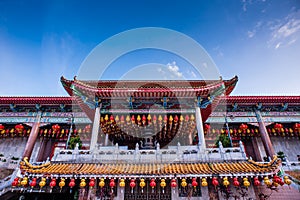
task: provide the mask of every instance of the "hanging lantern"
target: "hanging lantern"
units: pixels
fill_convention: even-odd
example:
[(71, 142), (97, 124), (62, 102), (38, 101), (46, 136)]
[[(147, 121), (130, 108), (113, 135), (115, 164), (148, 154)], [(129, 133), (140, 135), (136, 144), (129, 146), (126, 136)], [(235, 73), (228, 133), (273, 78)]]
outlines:
[(30, 181), (31, 192), (36, 185), (38, 183), (36, 182), (36, 178), (33, 178), (31, 182)]
[(69, 183), (70, 191), (70, 193), (72, 193), (72, 189), (75, 185), (75, 179), (72, 178)]
[(288, 176), (284, 176), (284, 183), (288, 185), (290, 185), (292, 182), (289, 178)]
[(194, 115), (192, 114), (191, 113), (190, 121), (194, 121), (195, 119)]
[(130, 185), (131, 189), (131, 193), (133, 193), (134, 187), (136, 186), (135, 179), (131, 179), (131, 181), (129, 185)]
[(122, 177), (122, 179), (120, 179), (119, 185), (121, 189), (121, 192), (122, 194), (125, 186), (125, 181)]
[(99, 184), (100, 188), (103, 188), (105, 186), (105, 182), (103, 178), (101, 178)]
[(300, 124), (299, 123), (295, 123), (294, 126), (294, 130), (299, 133), (300, 133)]
[(212, 183), (215, 187), (219, 185), (218, 181), (216, 177), (213, 177), (212, 179)]
[(230, 184), (227, 177), (224, 177), (223, 180), (223, 185), (226, 187)]
[(164, 193), (164, 189), (166, 186), (166, 184), (165, 179), (161, 179), (160, 185), (162, 188), (162, 193)]
[(18, 133), (22, 133), (24, 128), (25, 127), (21, 124), (19, 124), (15, 126), (15, 128), (17, 132)]
[(60, 191), (61, 193), (62, 189), (65, 185), (65, 179), (63, 178), (62, 177), (60, 182), (59, 183)]
[(154, 191), (154, 187), (155, 189), (156, 185), (155, 179), (151, 179), (150, 184), (151, 189), (152, 187), (152, 194)]
[(242, 130), (245, 130), (249, 127), (247, 126), (249, 125), (245, 124), (242, 123), (239, 128)]
[(247, 178), (243, 178), (243, 184), (247, 189), (250, 185), (250, 183)]
[(202, 178), (202, 180), (201, 184), (203, 187), (207, 187), (208, 185), (206, 178)]
[(4, 130), (5, 129), (4, 125), (0, 124), (0, 131)]
[(53, 125), (52, 128), (53, 132), (56, 133), (60, 130), (61, 127), (57, 124), (55, 125)]
[(264, 181), (265, 185), (270, 186), (271, 184), (271, 182), (268, 177), (264, 177)]
[(14, 188), (18, 186), (19, 182), (19, 178), (17, 176), (12, 183), (11, 186), (12, 184), (12, 188)]
[(260, 185), (260, 181), (259, 181), (258, 177), (254, 177), (254, 184), (255, 186), (259, 186)]
[(182, 187), (186, 187), (187, 185), (186, 179), (182, 179), (181, 184)]
[(139, 185), (141, 187), (141, 191), (143, 194), (143, 188), (144, 188), (146, 184), (145, 185), (145, 180), (143, 179), (141, 179)]
[(177, 186), (176, 179), (172, 179), (171, 182), (171, 188), (175, 189)]
[(274, 128), (278, 133), (283, 127), (284, 126), (280, 123), (275, 123)]
[(41, 192), (42, 188), (46, 185), (46, 178), (43, 177), (43, 179), (42, 177), (40, 183), (39, 181), (40, 190)]
[(56, 179), (54, 178), (53, 177), (50, 183), (51, 184), (49, 184), (51, 189), (50, 190), (50, 194), (52, 191), (53, 187), (57, 186), (56, 185)]
[(131, 120), (132, 124), (136, 123), (135, 122), (135, 117), (136, 116), (132, 115)]
[(81, 179), (81, 181), (79, 185), (80, 185), (80, 188), (84, 188), (86, 185), (85, 179)]
[(91, 190), (95, 185), (95, 182), (94, 178), (91, 178), (90, 183), (89, 181), (89, 186)]
[(177, 123), (179, 119), (177, 115), (175, 115), (174, 119), (174, 123)]
[(233, 178), (233, 184), (235, 187), (239, 187), (240, 183), (239, 184), (238, 178), (234, 177), (236, 178)]
[(24, 177), (20, 183), (22, 186), (23, 187), (25, 187), (28, 183), (28, 178), (26, 177)]
[(192, 185), (194, 188), (195, 190), (198, 185), (198, 183), (196, 178), (192, 178)]
[(284, 185), (284, 183), (280, 177), (276, 175), (273, 177), (273, 183), (276, 183), (282, 185), (280, 186)]

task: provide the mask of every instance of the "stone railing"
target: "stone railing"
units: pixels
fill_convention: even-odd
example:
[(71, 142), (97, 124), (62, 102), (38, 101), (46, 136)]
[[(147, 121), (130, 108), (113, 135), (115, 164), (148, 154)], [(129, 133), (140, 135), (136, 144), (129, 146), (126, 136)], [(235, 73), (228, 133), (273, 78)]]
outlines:
[(74, 150), (56, 149), (53, 157), (51, 161), (84, 162), (133, 162), (154, 163), (177, 162), (192, 162), (199, 161), (208, 162), (213, 161), (236, 160), (245, 160), (246, 158), (244, 148), (241, 142), (240, 147), (228, 148), (223, 148), (222, 144), (219, 145), (219, 148), (207, 148), (203, 150), (198, 147), (200, 146), (182, 146), (179, 144), (176, 146), (170, 146), (166, 149), (160, 149), (159, 144), (158, 144), (156, 149), (140, 149), (138, 144), (136, 144), (136, 148), (133, 150), (128, 150), (126, 146), (118, 146), (118, 143), (114, 146), (99, 146), (93, 150), (80, 150), (75, 148)]

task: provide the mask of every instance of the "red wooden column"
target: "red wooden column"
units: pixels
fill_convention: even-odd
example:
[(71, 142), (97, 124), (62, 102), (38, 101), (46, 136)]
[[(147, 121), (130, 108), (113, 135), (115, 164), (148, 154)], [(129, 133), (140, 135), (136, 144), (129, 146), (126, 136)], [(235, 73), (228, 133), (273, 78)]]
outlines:
[(265, 150), (266, 153), (268, 157), (271, 157), (271, 160), (275, 154), (275, 152), (271, 141), (266, 129), (263, 119), (259, 110), (255, 110), (255, 112), (259, 126), (260, 134), (261, 132), (261, 137)]
[(39, 111), (36, 116), (35, 121), (33, 125), (28, 139), (27, 142), (24, 152), (23, 157), (28, 157), (28, 159), (30, 159), (34, 146), (36, 142), (36, 140), (38, 136), (39, 127), (40, 123), (41, 117), (42, 112), (40, 111)]

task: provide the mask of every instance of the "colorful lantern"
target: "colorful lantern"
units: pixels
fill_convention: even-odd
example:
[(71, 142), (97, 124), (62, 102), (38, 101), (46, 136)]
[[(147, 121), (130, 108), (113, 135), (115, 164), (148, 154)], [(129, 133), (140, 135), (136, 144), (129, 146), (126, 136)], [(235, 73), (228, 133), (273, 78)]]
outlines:
[(71, 179), (69, 183), (69, 187), (72, 189), (75, 185), (75, 179)]
[(59, 181), (60, 192), (62, 189), (65, 185), (65, 179), (63, 178), (62, 177), (60, 183)]
[(26, 186), (28, 182), (28, 178), (26, 177), (24, 177), (20, 183), (24, 188)]
[(242, 123), (239, 128), (242, 130), (245, 130), (249, 127), (247, 126), (249, 125), (245, 124)]
[(142, 190), (141, 191), (143, 194), (143, 188), (144, 188), (146, 184), (145, 185), (145, 180), (143, 179), (141, 179), (139, 185), (140, 186)]
[(289, 178), (288, 176), (284, 176), (284, 183), (288, 185), (290, 185), (292, 182)]
[(52, 191), (53, 187), (57, 186), (56, 185), (56, 179), (54, 178), (53, 177), (50, 183), (51, 184), (49, 184), (51, 189), (50, 190), (50, 194)]
[(192, 178), (192, 186), (194, 187), (194, 191), (198, 185), (197, 179), (196, 178)]
[(218, 181), (216, 177), (213, 177), (212, 179), (212, 183), (215, 187), (219, 185)]
[(260, 185), (260, 181), (259, 181), (258, 177), (254, 177), (254, 184), (255, 186), (259, 186)]
[(60, 132), (59, 131), (61, 127), (57, 124), (56, 124), (52, 126), (52, 129), (54, 133)]
[(33, 178), (31, 182), (30, 183), (31, 189), (32, 189), (36, 186), (37, 182), (36, 183), (36, 178)]
[(239, 179), (235, 177), (234, 179), (233, 177), (233, 185), (236, 187), (238, 187), (240, 184), (238, 180)]
[(135, 180), (136, 179), (131, 179), (131, 181), (129, 185), (130, 185), (131, 189), (131, 193), (133, 193), (133, 190), (136, 185)]
[(223, 180), (223, 185), (226, 187), (230, 184), (227, 177), (224, 177)]
[(154, 187), (155, 189), (156, 185), (155, 179), (151, 179), (150, 184), (151, 189), (152, 187), (152, 194), (154, 191)]
[(250, 185), (250, 183), (247, 178), (243, 178), (243, 184), (247, 189)]
[(274, 129), (278, 132), (283, 128), (283, 125), (279, 123), (277, 123), (274, 125)]
[(39, 182), (40, 190), (46, 185), (46, 178), (41, 178), (41, 181)]
[(21, 124), (19, 124), (15, 126), (15, 128), (17, 132), (18, 133), (22, 133), (24, 128), (25, 127)]
[(125, 186), (125, 180), (124, 179), (120, 179), (119, 187), (120, 186), (122, 188), (126, 187)]
[(79, 185), (80, 185), (80, 188), (84, 188), (86, 185), (85, 179), (81, 179), (81, 181)]
[(186, 187), (187, 185), (186, 179), (182, 179), (181, 184), (182, 187)]
[(265, 185), (270, 186), (271, 184), (271, 183), (268, 177), (264, 177), (264, 181)]
[(176, 179), (172, 179), (171, 182), (171, 188), (173, 188), (173, 189), (177, 187)]
[(17, 176), (12, 183), (12, 186), (13, 188), (18, 186), (19, 182), (19, 178)]
[(0, 124), (0, 131), (4, 130), (5, 129), (4, 125)]
[(162, 191), (164, 194), (164, 189), (166, 186), (166, 184), (165, 179), (161, 179), (160, 186), (162, 187)]
[(95, 186), (95, 182), (94, 178), (91, 178), (89, 184), (90, 189), (91, 189)]
[(103, 178), (101, 178), (99, 184), (100, 188), (103, 188), (105, 186), (105, 182)]
[(206, 178), (202, 178), (201, 186), (202, 185), (204, 187), (208, 186), (208, 184)]

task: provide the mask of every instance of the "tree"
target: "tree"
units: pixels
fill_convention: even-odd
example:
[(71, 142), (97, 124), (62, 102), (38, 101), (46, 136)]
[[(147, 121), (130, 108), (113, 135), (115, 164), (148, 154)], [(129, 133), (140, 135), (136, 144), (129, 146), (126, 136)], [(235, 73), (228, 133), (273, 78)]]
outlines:
[(72, 137), (69, 142), (69, 147), (70, 149), (74, 149), (77, 143), (78, 143), (79, 147), (80, 150), (82, 146), (82, 142), (79, 136), (75, 136), (77, 137)]
[(222, 134), (220, 135), (219, 135), (215, 143), (216, 146), (219, 147), (219, 141), (221, 141), (221, 142), (223, 146), (223, 147), (227, 148), (225, 147), (229, 147), (231, 146), (229, 138), (227, 135)]

